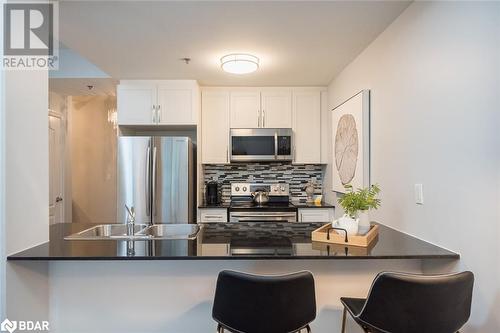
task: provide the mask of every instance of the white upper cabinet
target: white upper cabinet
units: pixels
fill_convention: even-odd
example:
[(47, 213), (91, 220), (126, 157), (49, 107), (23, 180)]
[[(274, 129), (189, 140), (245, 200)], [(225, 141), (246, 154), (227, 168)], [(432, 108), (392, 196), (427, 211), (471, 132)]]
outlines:
[(272, 89), (238, 90), (231, 91), (230, 120), (230, 128), (292, 128), (292, 97), (291, 90), (270, 88)]
[(157, 90), (155, 85), (119, 85), (117, 88), (117, 106), (118, 112), (117, 117), (118, 124), (123, 125), (144, 125), (153, 123), (155, 120), (156, 112)]
[[(118, 110), (118, 125), (193, 125), (197, 124), (198, 113), (200, 105), (200, 93), (196, 81), (184, 80), (176, 81), (126, 81), (126, 83), (118, 85), (118, 94), (117, 98)], [(148, 110), (149, 114), (146, 118), (146, 102), (148, 105)]]
[(261, 127), (261, 115), (260, 90), (250, 90), (248, 91), (233, 91), (230, 95), (230, 128), (256, 128)]
[(292, 95), (291, 90), (266, 90), (261, 93), (261, 127), (268, 128), (292, 128)]
[(202, 109), (201, 120), (202, 128), (201, 132), (202, 138), (202, 163), (209, 164), (209, 163), (218, 164), (228, 163), (229, 120), (230, 114), (230, 95), (229, 91), (219, 90), (210, 91), (205, 89), (202, 93)]
[(311, 163), (321, 163), (321, 92), (310, 90), (296, 90), (293, 94), (293, 124), (295, 148), (294, 159), (294, 163), (302, 164)]

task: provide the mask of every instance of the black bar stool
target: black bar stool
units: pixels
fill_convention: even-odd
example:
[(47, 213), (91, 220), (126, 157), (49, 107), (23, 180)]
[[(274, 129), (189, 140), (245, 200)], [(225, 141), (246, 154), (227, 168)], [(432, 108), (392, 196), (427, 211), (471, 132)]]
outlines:
[(225, 330), (236, 333), (286, 333), (299, 332), (302, 328), (310, 332), (309, 324), (316, 318), (316, 307), (314, 281), (313, 275), (306, 271), (280, 276), (261, 276), (226, 270), (219, 272), (212, 312), (213, 319), (218, 323), (217, 332), (221, 333)]
[(379, 273), (373, 282), (367, 299), (353, 298), (340, 298), (344, 306), (342, 328), (342, 333), (345, 331), (346, 310), (350, 314), (357, 324), (361, 326), (365, 332), (376, 333), (420, 333), (424, 332), (433, 333), (450, 333), (457, 332), (468, 320), (470, 315), (474, 277), (473, 273), (468, 271), (457, 274), (443, 275), (420, 275), (385, 272)]

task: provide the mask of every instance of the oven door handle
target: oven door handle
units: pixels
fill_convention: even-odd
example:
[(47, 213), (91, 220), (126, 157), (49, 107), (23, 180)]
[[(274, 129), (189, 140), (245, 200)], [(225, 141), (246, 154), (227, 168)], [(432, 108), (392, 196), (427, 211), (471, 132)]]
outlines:
[(234, 213), (230, 213), (230, 216), (233, 217), (253, 218), (266, 217), (295, 217), (296, 215), (296, 213), (289, 213), (269, 214), (254, 214)]
[(276, 131), (274, 134), (274, 147), (275, 145), (274, 154), (274, 159), (276, 160), (278, 157), (278, 134)]
[(281, 221), (294, 222), (294, 219), (289, 219), (292, 217), (266, 217), (262, 218), (256, 217), (241, 217), (237, 219), (237, 222), (259, 222), (274, 221), (278, 222)]

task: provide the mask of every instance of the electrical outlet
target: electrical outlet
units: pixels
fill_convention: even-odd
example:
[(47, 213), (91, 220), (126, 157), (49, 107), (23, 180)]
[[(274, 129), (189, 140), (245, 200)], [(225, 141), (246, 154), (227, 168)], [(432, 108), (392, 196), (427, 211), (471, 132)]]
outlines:
[(415, 200), (416, 204), (422, 205), (424, 204), (423, 189), (423, 185), (421, 184), (415, 184)]

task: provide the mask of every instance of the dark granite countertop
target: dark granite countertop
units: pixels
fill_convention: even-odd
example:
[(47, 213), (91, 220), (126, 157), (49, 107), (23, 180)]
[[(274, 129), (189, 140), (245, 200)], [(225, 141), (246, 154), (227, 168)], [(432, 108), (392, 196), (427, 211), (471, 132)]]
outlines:
[[(293, 201), (289, 203), (294, 207), (298, 209), (303, 208), (335, 208), (335, 206), (331, 204), (322, 201), (320, 204), (309, 203), (303, 202), (295, 202)], [(209, 204), (203, 203), (198, 206), (198, 208), (202, 209), (213, 208), (219, 208), (226, 209), (231, 208), (231, 204), (227, 202), (221, 202), (223, 203), (213, 204)], [(260, 207), (265, 207), (265, 205), (264, 205)]]
[(335, 206), (326, 202), (322, 201), (320, 204), (309, 203), (303, 202), (292, 202), (292, 204), (296, 207), (300, 209), (301, 208), (335, 208)]
[(199, 206), (198, 204), (198, 208), (202, 209), (211, 208), (221, 208), (226, 209), (230, 207), (230, 204), (225, 202), (214, 204), (208, 204), (203, 202)]
[(64, 240), (65, 236), (94, 226), (90, 224), (58, 224), (50, 226), (50, 241), (18, 253), (8, 256), (8, 260), (39, 260), (44, 261), (55, 260), (195, 260), (288, 259), (458, 259), (459, 255), (380, 224), (378, 237), (369, 248), (352, 247), (315, 242), (311, 242), (311, 232), (325, 223), (277, 223), (261, 222), (259, 223), (220, 223), (204, 224), (196, 240), (149, 240), (134, 241), (135, 256), (127, 256), (127, 241), (120, 240), (86, 241)]

